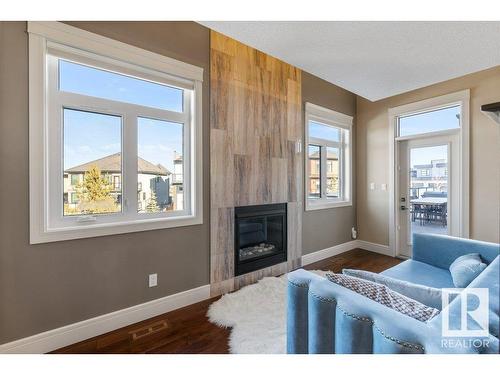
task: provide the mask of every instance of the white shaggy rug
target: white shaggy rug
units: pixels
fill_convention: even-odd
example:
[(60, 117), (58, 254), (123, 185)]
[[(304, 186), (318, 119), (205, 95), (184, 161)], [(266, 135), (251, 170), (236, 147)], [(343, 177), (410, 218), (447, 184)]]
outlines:
[[(287, 278), (286, 274), (279, 277), (266, 277), (256, 283), (245, 287), (235, 292), (223, 296), (211, 305), (207, 313), (209, 321), (219, 326), (232, 328), (229, 341), (230, 352), (234, 354), (286, 354), (286, 296)], [(328, 272), (322, 271), (311, 271), (323, 276)]]

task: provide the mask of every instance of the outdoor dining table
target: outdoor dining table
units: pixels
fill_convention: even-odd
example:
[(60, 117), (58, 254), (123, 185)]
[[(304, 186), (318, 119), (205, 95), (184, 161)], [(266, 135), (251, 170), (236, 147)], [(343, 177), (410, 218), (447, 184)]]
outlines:
[(447, 203), (447, 198), (437, 197), (427, 197), (423, 198), (419, 198), (413, 199), (409, 202), (412, 204), (432, 205), (442, 205)]
[(446, 219), (447, 203), (448, 199), (444, 197), (423, 197), (410, 200), (412, 216), (412, 221), (415, 221), (417, 212), (417, 208), (415, 206), (419, 207), (425, 206), (421, 212), (420, 221), (420, 225), (424, 225), (426, 221), (432, 221), (433, 217), (439, 221), (446, 225)]

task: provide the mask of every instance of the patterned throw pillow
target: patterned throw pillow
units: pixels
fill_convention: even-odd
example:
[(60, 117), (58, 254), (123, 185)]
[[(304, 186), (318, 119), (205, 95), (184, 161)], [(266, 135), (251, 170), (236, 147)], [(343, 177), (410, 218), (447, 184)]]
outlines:
[(412, 318), (425, 322), (429, 320), (440, 313), (440, 311), (432, 307), (427, 306), (410, 298), (393, 291), (384, 285), (345, 275), (341, 274), (326, 274), (327, 278), (334, 283), (340, 285), (366, 297)]
[(387, 275), (380, 274), (362, 270), (350, 269), (343, 269), (342, 274), (362, 279), (384, 285), (393, 291), (417, 301), (425, 305), (441, 310), (442, 308), (442, 291), (441, 289), (413, 283), (406, 281), (386, 276)]

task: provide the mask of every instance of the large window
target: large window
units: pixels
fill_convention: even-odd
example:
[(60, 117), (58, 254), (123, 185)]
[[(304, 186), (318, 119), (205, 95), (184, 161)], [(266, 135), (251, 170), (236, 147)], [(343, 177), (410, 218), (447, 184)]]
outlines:
[(306, 102), (306, 142), (307, 146), (306, 159), (306, 209), (309, 210), (351, 205), (351, 160), (352, 156), (351, 137), (352, 117), (323, 108)]
[(31, 239), (33, 243), (187, 225), (201, 223), (201, 133), (200, 104), (202, 69), (126, 45), (58, 23), (36, 23), (29, 23), (30, 39), (30, 120), (31, 148)]

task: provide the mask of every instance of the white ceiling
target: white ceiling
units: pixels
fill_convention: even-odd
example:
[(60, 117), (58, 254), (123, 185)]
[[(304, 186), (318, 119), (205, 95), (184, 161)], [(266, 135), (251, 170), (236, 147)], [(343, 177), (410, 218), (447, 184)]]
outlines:
[(370, 100), (374, 101), (464, 75), (500, 65), (500, 22), (322, 22), (219, 21), (200, 23), (291, 64)]

